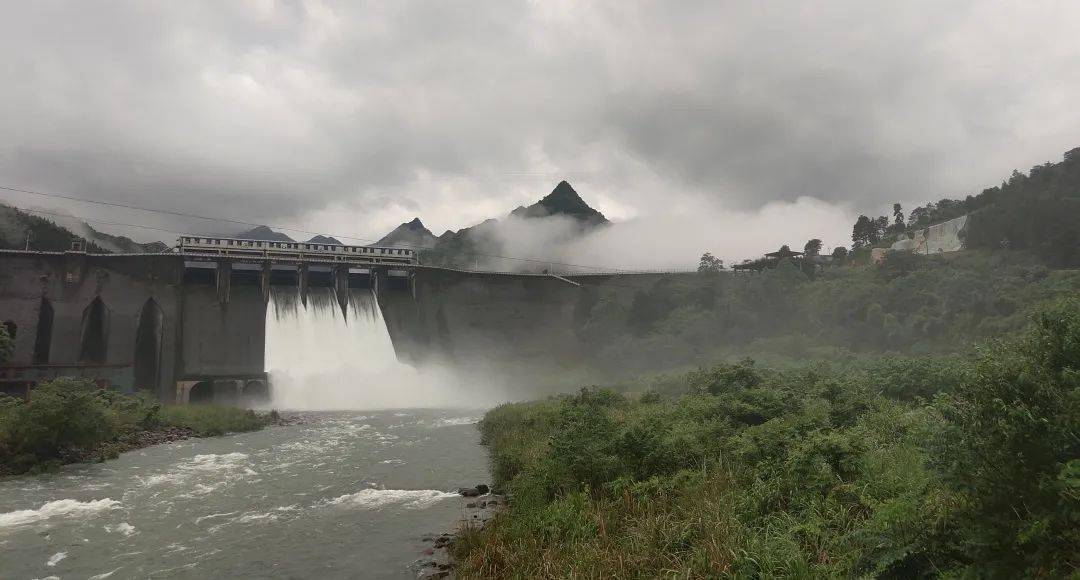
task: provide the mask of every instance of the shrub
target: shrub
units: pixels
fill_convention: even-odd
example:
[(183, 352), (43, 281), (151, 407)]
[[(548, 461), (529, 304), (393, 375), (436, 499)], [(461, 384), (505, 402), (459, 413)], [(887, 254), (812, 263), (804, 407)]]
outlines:
[(8, 407), (0, 424), (2, 431), (0, 435), (8, 451), (19, 465), (58, 458), (67, 449), (92, 447), (116, 436), (118, 425), (116, 418), (91, 382), (77, 379), (58, 379), (33, 390), (29, 401)]
[(999, 573), (1029, 576), (1064, 576), (1080, 568), (1080, 497), (1076, 475), (1080, 448), (1076, 427), (1080, 424), (1080, 299), (1065, 300), (1037, 317), (1035, 330), (1025, 343), (1015, 346), (996, 344), (985, 351), (972, 374), (941, 407), (950, 424), (939, 439), (938, 457), (949, 480), (968, 499), (964, 519), (966, 548), (972, 557), (972, 567), (977, 574)]

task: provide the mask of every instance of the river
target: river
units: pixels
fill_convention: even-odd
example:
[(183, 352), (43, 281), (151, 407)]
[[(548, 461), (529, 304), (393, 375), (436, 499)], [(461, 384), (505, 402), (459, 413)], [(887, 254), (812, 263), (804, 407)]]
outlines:
[(303, 412), (296, 415), (303, 423), (217, 438), (195, 439), (137, 450), (102, 464), (68, 466), (53, 474), (0, 481), (0, 579), (38, 578), (416, 578), (428, 534), (452, 530), (461, 519), (472, 517), (456, 488), (487, 482), (486, 458), (475, 425), (481, 411), (439, 410), (394, 410), (373, 412)]

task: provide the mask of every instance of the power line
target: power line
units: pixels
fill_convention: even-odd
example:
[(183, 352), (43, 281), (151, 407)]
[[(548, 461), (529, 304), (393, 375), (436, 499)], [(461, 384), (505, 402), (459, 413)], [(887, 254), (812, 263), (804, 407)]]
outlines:
[[(176, 234), (182, 236), (189, 235), (195, 235), (188, 232), (184, 232), (157, 227), (93, 219), (85, 218), (77, 218), (68, 214), (39, 210), (19, 208), (22, 212), (77, 219), (82, 221), (106, 225), (140, 228)], [(641, 289), (637, 286), (607, 282), (590, 282), (589, 286), (601, 286), (634, 289)], [(681, 273), (677, 271), (670, 272), (636, 272), (639, 274), (643, 273), (650, 274)], [(453, 268), (445, 268), (449, 270), (457, 270)], [(611, 272), (617, 274), (620, 272)], [(29, 238), (27, 243), (29, 246)]]
[(90, 223), (106, 225), (137, 228), (171, 233), (183, 236), (189, 236), (194, 235), (189, 232), (185, 232), (158, 227), (135, 224), (108, 221), (89, 218), (78, 217), (63, 213), (32, 209), (22, 208), (17, 208), (21, 211), (28, 213), (38, 214), (69, 218)]
[[(276, 230), (281, 230), (310, 235), (328, 235), (335, 238), (374, 243), (379, 241), (354, 235), (338, 234), (330, 234), (285, 226), (269, 225), (223, 217), (213, 217), (178, 211), (146, 207), (122, 203), (91, 199), (65, 194), (51, 193), (0, 185), (1, 190), (97, 205), (195, 219), (254, 227), (263, 226)], [(473, 252), (461, 252), (463, 255), (507, 260), (610, 272), (622, 271), (627, 269), (559, 262), (549, 260)], [(183, 235), (195, 235), (188, 232), (180, 232), (151, 226), (105, 222), (97, 219), (96, 223), (161, 231)], [(398, 244), (395, 246), (421, 251), (431, 250), (429, 248), (408, 244)], [(37, 211), (37, 213), (67, 217), (74, 217), (62, 214)]]

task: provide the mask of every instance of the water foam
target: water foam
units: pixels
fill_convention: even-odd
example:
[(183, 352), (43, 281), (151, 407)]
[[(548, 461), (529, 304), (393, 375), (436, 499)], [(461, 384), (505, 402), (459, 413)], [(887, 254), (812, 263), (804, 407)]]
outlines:
[(435, 421), (434, 427), (440, 427), (464, 425), (476, 424), (480, 421), (480, 417), (455, 417), (453, 418), (441, 418)]
[(46, 563), (46, 566), (50, 567), (54, 567), (61, 561), (67, 557), (67, 552), (58, 552), (49, 558)]
[(135, 527), (126, 522), (122, 522), (114, 526), (108, 525), (104, 526), (105, 531), (110, 533), (115, 532), (120, 533), (126, 537), (137, 533)]
[(51, 518), (65, 516), (77, 517), (91, 515), (118, 507), (121, 502), (108, 498), (83, 502), (73, 499), (64, 499), (46, 503), (36, 510), (19, 510), (0, 514), (0, 529), (11, 528), (47, 520)]
[(327, 505), (367, 508), (379, 508), (392, 505), (398, 505), (408, 508), (423, 508), (428, 507), (446, 499), (457, 497), (457, 494), (444, 492), (436, 490), (402, 490), (366, 489), (355, 493), (343, 495), (329, 501)]

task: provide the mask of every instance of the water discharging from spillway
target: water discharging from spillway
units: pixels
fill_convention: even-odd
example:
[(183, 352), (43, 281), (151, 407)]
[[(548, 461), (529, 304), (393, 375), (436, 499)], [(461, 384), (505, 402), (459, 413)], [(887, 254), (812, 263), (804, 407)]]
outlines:
[(458, 382), (446, 368), (419, 370), (398, 360), (374, 295), (369, 289), (351, 289), (343, 312), (333, 288), (310, 288), (305, 307), (294, 288), (272, 287), (271, 302), (267, 309), (266, 332), (266, 366), (271, 378), (272, 406), (281, 409), (312, 410), (397, 408), (416, 407), (476, 407), (479, 394), (474, 391), (464, 398), (458, 387)]

